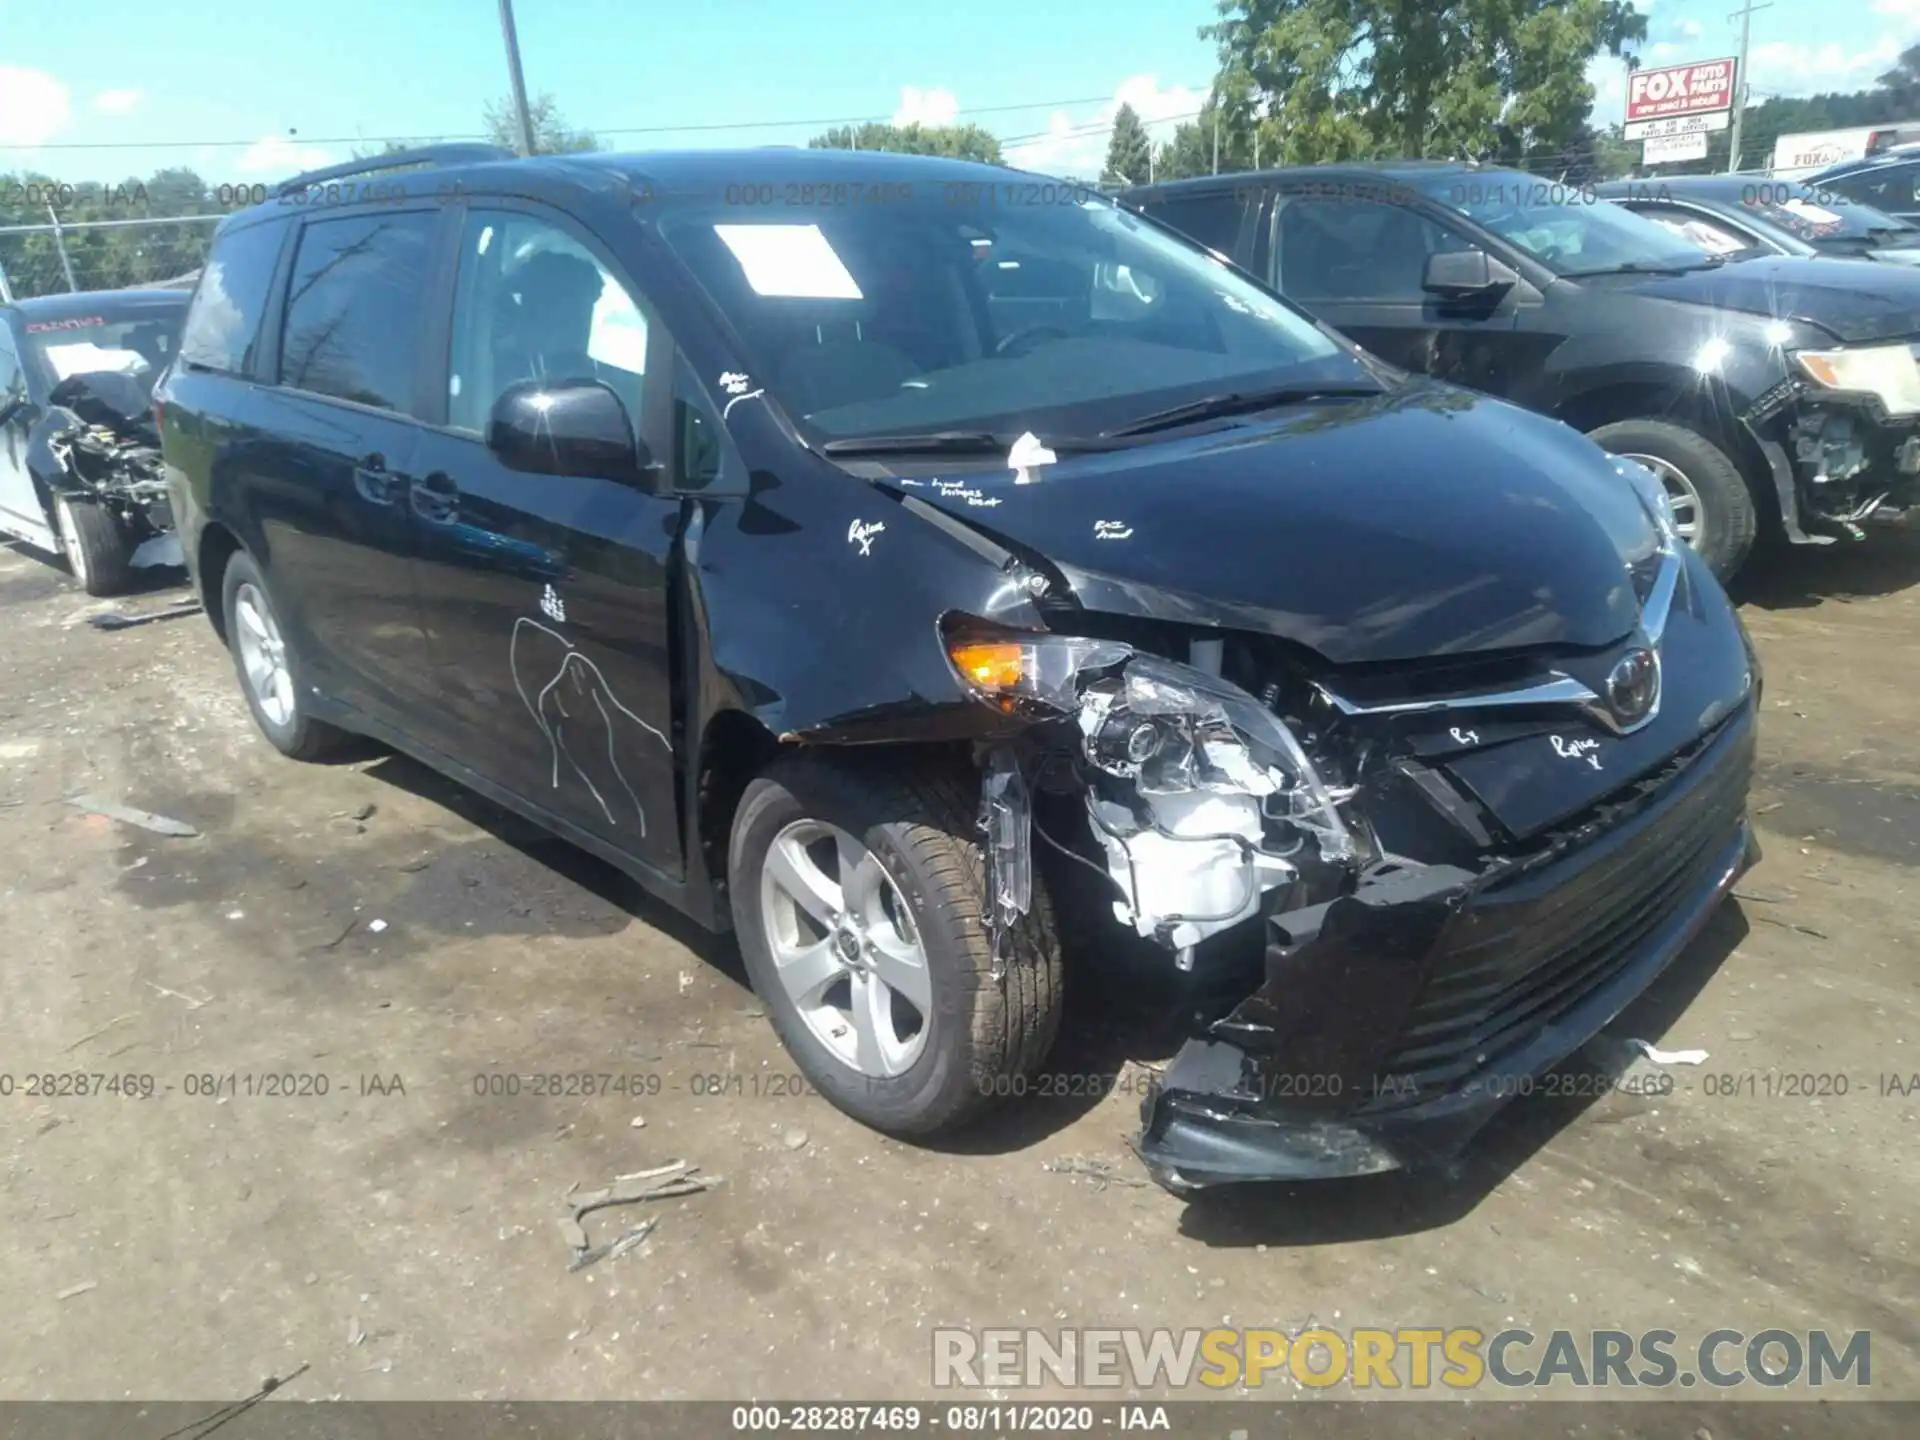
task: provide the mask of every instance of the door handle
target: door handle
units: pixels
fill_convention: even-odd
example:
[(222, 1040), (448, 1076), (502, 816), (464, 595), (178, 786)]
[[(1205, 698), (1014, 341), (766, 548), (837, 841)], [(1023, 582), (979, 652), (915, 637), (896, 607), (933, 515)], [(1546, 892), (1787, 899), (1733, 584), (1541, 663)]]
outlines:
[(411, 482), (409, 489), (411, 507), (416, 516), (425, 521), (438, 524), (452, 523), (456, 518), (460, 492), (454, 481), (443, 472), (434, 472)]
[(377, 454), (371, 454), (362, 458), (354, 467), (353, 474), (355, 488), (362, 497), (373, 503), (383, 505), (395, 503), (404, 477), (386, 469), (383, 457)]

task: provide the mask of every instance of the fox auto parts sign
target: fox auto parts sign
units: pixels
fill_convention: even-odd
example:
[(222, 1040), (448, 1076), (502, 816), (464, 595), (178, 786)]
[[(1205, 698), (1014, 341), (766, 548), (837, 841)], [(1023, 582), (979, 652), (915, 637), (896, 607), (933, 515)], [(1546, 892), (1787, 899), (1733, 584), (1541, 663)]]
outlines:
[(1734, 102), (1736, 62), (1732, 57), (1630, 72), (1627, 79), (1626, 138), (1638, 138), (1635, 127), (1658, 121), (1670, 121), (1729, 112)]

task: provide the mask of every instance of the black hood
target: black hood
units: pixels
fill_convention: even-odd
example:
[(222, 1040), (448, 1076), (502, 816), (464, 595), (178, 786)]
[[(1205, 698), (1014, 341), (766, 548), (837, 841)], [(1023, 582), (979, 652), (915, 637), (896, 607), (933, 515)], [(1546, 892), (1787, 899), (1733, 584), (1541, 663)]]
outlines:
[(1757, 258), (1671, 276), (1633, 277), (1628, 283), (1639, 293), (1655, 298), (1807, 323), (1822, 328), (1843, 342), (1858, 343), (1920, 335), (1920, 269), (1901, 265), (1866, 266), (1846, 259), (1783, 257)]
[(1398, 660), (1536, 645), (1604, 646), (1630, 634), (1639, 614), (1625, 564), (1650, 552), (1656, 538), (1637, 497), (1598, 447), (1560, 423), (1448, 387), (1418, 381), (1396, 396), (1301, 407), (1280, 420), (1119, 452), (1063, 457), (1021, 485), (1007, 470), (882, 481), (1004, 540), (1045, 556), (1064, 571), (1083, 604), (1098, 609), (1263, 631), (1303, 644), (1336, 664)]

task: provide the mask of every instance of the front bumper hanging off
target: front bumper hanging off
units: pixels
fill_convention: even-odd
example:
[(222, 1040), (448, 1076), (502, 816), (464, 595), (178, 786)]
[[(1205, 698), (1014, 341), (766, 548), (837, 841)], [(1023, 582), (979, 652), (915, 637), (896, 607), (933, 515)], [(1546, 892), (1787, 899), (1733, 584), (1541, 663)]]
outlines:
[(1388, 871), (1322, 907), (1269, 917), (1265, 983), (1252, 996), (1182, 1049), (1144, 1102), (1138, 1151), (1157, 1180), (1178, 1192), (1229, 1182), (1339, 1177), (1433, 1164), (1456, 1154), (1526, 1083), (1586, 1043), (1659, 975), (1705, 923), (1757, 854), (1744, 808), (1754, 749), (1754, 707), (1748, 703), (1631, 797), (1598, 808), (1540, 851), (1476, 875), (1452, 866)]

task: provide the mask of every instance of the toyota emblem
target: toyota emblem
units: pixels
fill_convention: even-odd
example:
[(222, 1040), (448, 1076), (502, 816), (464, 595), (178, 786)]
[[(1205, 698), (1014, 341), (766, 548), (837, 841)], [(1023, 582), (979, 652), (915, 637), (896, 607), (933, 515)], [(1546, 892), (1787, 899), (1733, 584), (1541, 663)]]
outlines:
[(1606, 701), (1613, 718), (1625, 729), (1641, 724), (1653, 714), (1658, 704), (1660, 692), (1660, 667), (1656, 655), (1647, 648), (1635, 648), (1622, 658), (1608, 674), (1606, 682)]

